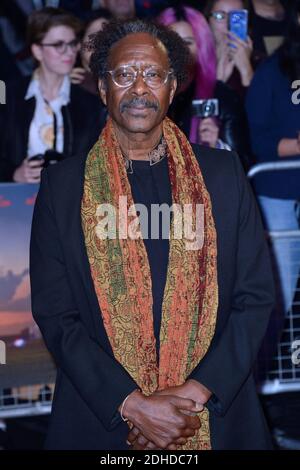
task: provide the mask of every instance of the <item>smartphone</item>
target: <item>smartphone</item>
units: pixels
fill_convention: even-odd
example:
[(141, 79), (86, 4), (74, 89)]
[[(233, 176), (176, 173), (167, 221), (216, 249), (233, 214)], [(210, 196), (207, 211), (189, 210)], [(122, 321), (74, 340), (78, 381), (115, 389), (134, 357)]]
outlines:
[(246, 41), (248, 36), (248, 12), (245, 8), (241, 10), (233, 10), (229, 12), (228, 21), (228, 30), (238, 36), (241, 40)]

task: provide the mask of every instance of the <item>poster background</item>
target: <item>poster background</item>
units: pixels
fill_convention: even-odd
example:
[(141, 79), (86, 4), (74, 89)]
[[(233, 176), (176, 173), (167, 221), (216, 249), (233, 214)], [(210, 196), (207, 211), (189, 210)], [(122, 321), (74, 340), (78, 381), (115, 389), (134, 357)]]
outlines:
[(0, 184), (0, 339), (6, 343), (6, 365), (0, 367), (0, 379), (1, 387), (9, 387), (48, 382), (54, 381), (55, 371), (54, 365), (45, 347), (39, 330), (32, 317), (31, 310), (29, 268), (29, 250), (31, 223), (34, 205), (39, 185), (25, 184)]

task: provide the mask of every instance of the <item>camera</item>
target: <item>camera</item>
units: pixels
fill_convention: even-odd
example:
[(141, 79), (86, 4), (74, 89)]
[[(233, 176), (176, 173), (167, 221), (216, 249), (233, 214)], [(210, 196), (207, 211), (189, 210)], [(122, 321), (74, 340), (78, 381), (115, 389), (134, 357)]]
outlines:
[(37, 160), (43, 161), (43, 167), (45, 168), (49, 166), (50, 165), (55, 164), (60, 161), (64, 158), (63, 154), (53, 149), (49, 149), (43, 154), (37, 154), (27, 159), (30, 161), (39, 161)]
[(193, 100), (192, 103), (192, 112), (193, 116), (200, 118), (217, 117), (219, 114), (219, 103), (218, 99), (201, 99), (197, 100)]

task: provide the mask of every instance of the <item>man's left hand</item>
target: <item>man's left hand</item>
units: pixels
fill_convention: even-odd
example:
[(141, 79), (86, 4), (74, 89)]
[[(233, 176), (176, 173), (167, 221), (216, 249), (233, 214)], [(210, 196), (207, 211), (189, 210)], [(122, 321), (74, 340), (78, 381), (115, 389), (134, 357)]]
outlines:
[[(199, 382), (193, 379), (191, 379), (186, 381), (183, 385), (172, 387), (159, 391), (155, 392), (154, 395), (174, 395), (183, 398), (193, 399), (196, 403), (201, 404), (204, 409), (204, 404), (208, 401), (212, 394), (206, 387)], [(129, 433), (127, 440), (130, 444), (132, 450), (157, 450), (154, 445), (154, 444), (147, 440), (137, 428), (133, 427)], [(182, 442), (177, 442), (176, 444), (180, 445)], [(174, 450), (173, 446), (170, 450)]]

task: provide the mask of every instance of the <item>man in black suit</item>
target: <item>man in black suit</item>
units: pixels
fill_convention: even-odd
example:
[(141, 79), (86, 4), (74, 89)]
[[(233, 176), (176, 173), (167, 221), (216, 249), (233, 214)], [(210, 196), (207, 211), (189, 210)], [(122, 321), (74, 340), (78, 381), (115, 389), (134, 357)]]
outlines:
[[(87, 156), (67, 160), (42, 172), (42, 180), (34, 211), (31, 244), (32, 311), (58, 367), (51, 421), (46, 443), (47, 449), (271, 449), (269, 435), (257, 396), (251, 370), (267, 325), (274, 298), (271, 270), (262, 226), (254, 199), (236, 154), (195, 145), (191, 147), (186, 138), (172, 122), (165, 117), (178, 85), (184, 80), (187, 55), (185, 45), (176, 34), (160, 26), (135, 20), (111, 23), (94, 38), (91, 68), (98, 77), (101, 98), (107, 106), (110, 118), (98, 142)], [(204, 232), (201, 246), (187, 249), (186, 242), (171, 236), (146, 237), (142, 226), (142, 237), (121, 239), (119, 226), (116, 237), (103, 234), (99, 210), (101, 203), (114, 203), (118, 195), (125, 195), (133, 202), (146, 208), (147, 223), (153, 228), (152, 204), (191, 203), (193, 211), (198, 200), (204, 212)], [(191, 220), (198, 222), (194, 210)]]

